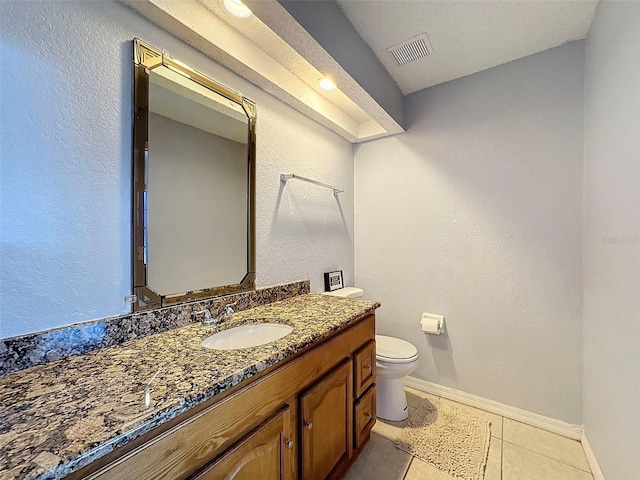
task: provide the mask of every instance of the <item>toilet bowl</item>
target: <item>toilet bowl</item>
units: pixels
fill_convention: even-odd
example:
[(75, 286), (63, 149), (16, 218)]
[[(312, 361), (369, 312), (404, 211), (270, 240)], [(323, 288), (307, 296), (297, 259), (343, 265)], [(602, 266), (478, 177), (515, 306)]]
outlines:
[[(403, 379), (414, 371), (418, 364), (418, 353), (416, 347), (411, 343), (398, 338), (380, 335), (376, 335), (376, 388), (377, 418), (393, 421), (400, 421), (408, 418), (408, 407), (403, 383)], [(357, 298), (363, 296), (363, 290), (352, 287), (347, 287), (329, 292), (323, 292), (327, 295), (351, 298)]]
[(406, 395), (402, 379), (414, 371), (418, 364), (418, 352), (414, 345), (401, 339), (376, 334), (376, 354), (377, 416), (382, 419), (393, 421), (400, 421), (408, 418), (408, 411)]

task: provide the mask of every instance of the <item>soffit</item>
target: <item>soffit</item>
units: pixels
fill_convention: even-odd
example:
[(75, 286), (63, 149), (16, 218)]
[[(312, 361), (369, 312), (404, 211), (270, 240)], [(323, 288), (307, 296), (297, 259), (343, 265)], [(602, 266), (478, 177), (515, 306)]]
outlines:
[[(335, 64), (333, 72), (322, 72), (312, 65), (280, 38), (255, 15), (245, 19), (234, 18), (224, 11), (217, 0), (120, 0), (154, 23), (192, 46), (214, 60), (353, 143), (403, 131), (391, 116), (372, 99), (370, 95), (355, 82), (343, 82), (350, 87), (346, 90), (338, 83), (339, 89), (329, 92), (322, 91), (317, 85), (318, 80), (326, 73), (340, 80), (344, 75), (339, 65)], [(275, 15), (279, 15), (291, 23), (296, 23), (276, 1), (269, 1), (269, 8)]]
[(334, 104), (358, 123), (371, 120), (370, 116), (339, 89), (328, 91), (319, 88), (318, 83), (325, 75), (314, 67), (254, 15), (244, 19), (236, 18), (226, 13), (218, 0), (199, 0), (205, 7), (249, 40), (255, 45), (259, 45), (261, 50), (274, 59), (316, 92)]

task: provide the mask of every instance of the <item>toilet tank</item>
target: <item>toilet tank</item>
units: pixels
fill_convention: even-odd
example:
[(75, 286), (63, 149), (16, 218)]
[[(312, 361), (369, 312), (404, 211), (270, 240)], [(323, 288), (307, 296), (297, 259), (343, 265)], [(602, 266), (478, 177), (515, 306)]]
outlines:
[(346, 287), (329, 292), (323, 292), (323, 294), (331, 296), (335, 296), (347, 298), (358, 298), (363, 296), (363, 290), (359, 288), (353, 287)]

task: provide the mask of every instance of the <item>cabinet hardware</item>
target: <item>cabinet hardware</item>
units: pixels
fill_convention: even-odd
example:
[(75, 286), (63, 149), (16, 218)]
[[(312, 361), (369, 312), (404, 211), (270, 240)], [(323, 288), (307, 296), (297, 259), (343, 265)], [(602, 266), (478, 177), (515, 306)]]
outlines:
[(311, 422), (307, 423), (308, 422), (304, 422), (304, 425), (306, 429), (311, 430), (313, 425)]
[(285, 444), (289, 449), (293, 448), (294, 442), (292, 440), (288, 440), (284, 442), (286, 443)]
[(372, 416), (371, 414), (367, 412), (366, 414), (365, 412), (365, 416), (370, 419)]
[(371, 365), (365, 365), (362, 367), (366, 370), (371, 370)]

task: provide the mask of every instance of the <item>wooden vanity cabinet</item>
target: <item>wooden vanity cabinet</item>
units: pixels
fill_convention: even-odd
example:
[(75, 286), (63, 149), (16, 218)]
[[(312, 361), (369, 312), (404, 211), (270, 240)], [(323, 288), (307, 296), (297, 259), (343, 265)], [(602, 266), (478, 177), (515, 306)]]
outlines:
[(214, 479), (237, 480), (317, 480), (339, 479), (346, 471), (368, 439), (370, 430), (375, 421), (375, 363), (371, 365), (373, 372), (364, 367), (372, 356), (375, 362), (375, 318), (369, 315), (317, 345), (313, 346), (257, 375), (243, 383), (117, 449), (67, 477), (71, 479), (129, 480), (176, 479), (210, 480)]

